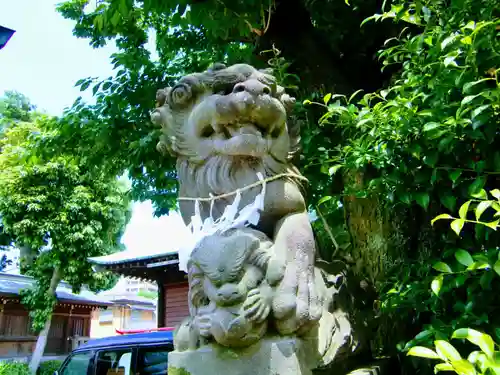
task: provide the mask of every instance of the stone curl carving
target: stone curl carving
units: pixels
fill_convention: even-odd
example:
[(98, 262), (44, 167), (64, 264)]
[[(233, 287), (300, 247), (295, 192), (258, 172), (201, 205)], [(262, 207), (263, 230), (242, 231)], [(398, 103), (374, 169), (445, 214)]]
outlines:
[[(258, 70), (244, 63), (228, 67), (217, 63), (205, 72), (184, 76), (176, 85), (156, 92), (157, 107), (152, 114), (152, 121), (162, 127), (162, 135), (157, 146), (159, 152), (176, 156), (180, 198), (179, 205), (184, 222), (189, 223), (194, 213), (196, 198), (205, 198), (230, 193), (256, 183), (258, 173), (268, 179), (263, 207), (258, 223), (252, 228), (243, 228), (209, 236), (199, 243), (191, 255), (189, 263), (189, 298), (191, 315), (178, 329), (175, 342), (176, 350), (194, 349), (211, 340), (230, 347), (246, 346), (256, 342), (265, 334), (294, 335), (306, 338), (316, 331), (320, 320), (334, 324), (324, 332), (335, 330), (335, 319), (324, 319), (328, 306), (325, 283), (315, 266), (315, 242), (307, 211), (302, 184), (303, 179), (292, 161), (299, 148), (300, 139), (298, 124), (287, 121), (295, 102), (276, 81), (270, 70)], [(201, 219), (220, 217), (236, 197), (232, 195), (210, 202), (200, 201)], [(242, 190), (240, 208), (251, 203), (260, 191), (260, 186)], [(324, 344), (331, 339), (323, 339), (322, 355), (330, 349)]]

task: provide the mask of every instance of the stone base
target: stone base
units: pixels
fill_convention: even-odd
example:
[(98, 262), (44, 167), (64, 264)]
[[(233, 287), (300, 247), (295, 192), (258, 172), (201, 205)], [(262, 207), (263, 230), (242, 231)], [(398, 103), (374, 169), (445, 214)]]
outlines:
[(301, 340), (294, 338), (277, 338), (275, 339), (265, 339), (251, 347), (240, 350), (231, 349), (216, 345), (208, 345), (194, 351), (176, 352), (169, 353), (169, 362), (168, 375), (175, 375), (292, 375), (312, 375), (311, 364), (307, 348)]

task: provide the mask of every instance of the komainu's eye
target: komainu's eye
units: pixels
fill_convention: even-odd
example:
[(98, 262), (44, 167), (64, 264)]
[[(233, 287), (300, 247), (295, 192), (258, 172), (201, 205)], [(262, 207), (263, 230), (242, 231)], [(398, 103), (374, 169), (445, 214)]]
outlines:
[(206, 138), (210, 138), (215, 132), (215, 131), (213, 127), (209, 125), (209, 126), (204, 127), (201, 132), (201, 137)]
[(180, 106), (184, 105), (188, 103), (192, 97), (192, 92), (190, 86), (184, 83), (180, 83), (173, 88), (171, 92), (171, 102), (175, 105), (180, 105)]

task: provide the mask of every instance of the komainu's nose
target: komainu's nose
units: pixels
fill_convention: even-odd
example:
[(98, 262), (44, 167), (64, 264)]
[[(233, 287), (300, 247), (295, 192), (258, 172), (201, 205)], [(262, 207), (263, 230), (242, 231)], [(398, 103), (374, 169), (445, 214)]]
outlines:
[(270, 95), (271, 91), (270, 87), (264, 84), (256, 79), (249, 79), (249, 80), (242, 82), (236, 84), (233, 89), (233, 93), (243, 92), (247, 92), (251, 94), (256, 96), (261, 95)]

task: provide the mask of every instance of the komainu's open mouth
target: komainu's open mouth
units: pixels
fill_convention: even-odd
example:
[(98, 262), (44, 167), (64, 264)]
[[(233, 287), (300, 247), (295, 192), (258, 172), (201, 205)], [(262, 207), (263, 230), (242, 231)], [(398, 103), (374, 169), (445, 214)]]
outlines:
[(222, 135), (226, 139), (230, 139), (242, 135), (252, 135), (261, 138), (267, 138), (267, 136), (276, 137), (279, 135), (279, 129), (273, 126), (261, 124), (257, 122), (240, 122), (221, 124), (211, 124), (207, 125), (202, 129), (201, 136), (208, 139), (214, 135)]

